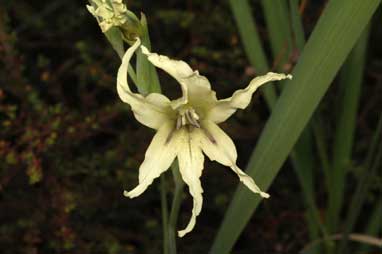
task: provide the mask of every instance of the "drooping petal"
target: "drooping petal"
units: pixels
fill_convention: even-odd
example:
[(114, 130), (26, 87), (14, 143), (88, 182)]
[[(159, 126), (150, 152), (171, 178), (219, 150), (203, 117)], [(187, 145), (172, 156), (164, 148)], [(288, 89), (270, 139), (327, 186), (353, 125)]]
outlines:
[(176, 156), (177, 148), (179, 144), (179, 140), (174, 132), (174, 126), (168, 123), (163, 125), (159, 129), (152, 141), (146, 152), (144, 160), (139, 169), (139, 184), (133, 190), (129, 191), (124, 191), (124, 195), (127, 197), (132, 198), (136, 197), (142, 194), (153, 181), (153, 180), (161, 175), (165, 171), (170, 167)]
[(133, 93), (130, 89), (128, 84), (127, 75), (127, 71), (130, 60), (132, 56), (140, 44), (140, 40), (141, 39), (137, 38), (136, 42), (127, 50), (122, 60), (122, 64), (119, 68), (117, 78), (117, 90), (118, 94), (122, 101), (130, 105), (135, 116), (138, 121), (147, 126), (154, 129), (158, 129), (164, 122), (168, 121), (174, 117), (175, 113), (170, 106), (170, 100), (166, 97), (160, 94), (156, 93), (152, 93), (145, 97), (137, 93)]
[(211, 86), (207, 78), (201, 75), (200, 75), (198, 71), (193, 71), (191, 67), (187, 63), (183, 61), (170, 59), (169, 57), (155, 53), (151, 53), (145, 46), (141, 46), (143, 54), (147, 55), (148, 59), (152, 64), (168, 73), (179, 82), (182, 90), (182, 97), (179, 99), (172, 102), (172, 107), (175, 109), (184, 104), (189, 103), (197, 105), (201, 103), (204, 105), (212, 104), (211, 103), (218, 100), (216, 98), (215, 92), (211, 90)]
[(183, 180), (189, 187), (189, 191), (193, 198), (193, 206), (191, 218), (188, 224), (185, 229), (178, 231), (178, 236), (181, 237), (190, 232), (194, 228), (196, 221), (196, 217), (200, 214), (202, 206), (203, 200), (202, 195), (203, 191), (199, 177), (200, 178), (203, 168), (204, 161), (204, 157), (200, 148), (198, 138), (197, 133), (188, 132), (185, 130), (180, 130), (183, 131), (181, 146), (178, 152), (179, 169)]
[(200, 131), (204, 134), (200, 140), (202, 150), (209, 158), (229, 167), (236, 173), (240, 180), (244, 184), (249, 188), (252, 192), (260, 194), (264, 198), (268, 198), (269, 194), (261, 191), (252, 178), (243, 172), (236, 164), (237, 156), (237, 152), (234, 144), (230, 137), (214, 123), (210, 121), (202, 121)]
[(291, 75), (281, 74), (269, 72), (265, 75), (254, 78), (249, 84), (246, 88), (235, 91), (233, 95), (229, 98), (219, 100), (217, 104), (212, 108), (208, 114), (208, 119), (216, 123), (221, 123), (228, 119), (232, 114), (236, 112), (237, 109), (242, 109), (246, 108), (249, 104), (251, 100), (253, 94), (257, 89), (259, 87), (267, 82), (280, 80), (287, 79), (291, 79), (292, 77)]

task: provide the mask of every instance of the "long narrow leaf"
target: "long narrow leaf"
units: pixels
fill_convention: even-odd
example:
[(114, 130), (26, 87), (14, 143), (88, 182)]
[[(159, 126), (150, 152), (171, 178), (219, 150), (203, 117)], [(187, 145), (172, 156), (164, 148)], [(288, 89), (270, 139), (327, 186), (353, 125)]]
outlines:
[[(326, 237), (326, 230), (320, 218), (314, 195), (314, 170), (316, 162), (313, 153), (313, 135), (312, 126), (310, 122), (306, 127), (295, 146), (294, 150), (296, 150), (293, 167), (297, 175), (304, 194), (308, 209), (307, 220), (311, 239), (315, 239), (319, 237), (319, 229), (324, 237)], [(302, 18), (299, 11), (299, 0), (289, 0), (289, 4), (291, 23), (292, 31), (293, 35), (292, 44), (295, 48), (294, 49), (299, 55), (301, 53), (306, 43), (305, 39), (304, 30), (302, 22)]]
[[(262, 74), (268, 72), (268, 65), (261, 41), (257, 31), (255, 20), (253, 18), (250, 10), (251, 10), (248, 0), (230, 0), (229, 3), (239, 30), (240, 36), (241, 36), (245, 51), (251, 64), (255, 68), (258, 73)], [(270, 84), (262, 87), (261, 90), (264, 95), (266, 101), (269, 108), (272, 108), (276, 101), (277, 96), (273, 85)]]
[(269, 34), (271, 47), (273, 54), (277, 67), (279, 67), (288, 60), (288, 57), (292, 47), (292, 40), (287, 8), (286, 4), (287, 2), (283, 0), (275, 0), (271, 1), (267, 0), (262, 0), (262, 5), (267, 26), (267, 30)]
[(338, 224), (338, 218), (342, 207), (347, 167), (350, 163), (351, 154), (352, 150), (356, 123), (356, 119), (364, 70), (366, 49), (368, 38), (368, 30), (367, 28), (345, 63), (340, 75), (341, 79), (340, 79), (343, 97), (340, 105), (342, 107), (338, 118), (336, 134), (334, 143), (333, 158), (333, 164), (329, 178), (326, 180), (330, 183), (329, 190), (329, 204), (328, 215), (329, 227), (334, 233)]
[(301, 50), (304, 47), (305, 43), (305, 38), (302, 20), (299, 10), (299, 0), (289, 0), (290, 12), (291, 20), (291, 24), (294, 37), (293, 42), (297, 48)]
[(375, 131), (373, 139), (369, 151), (370, 157), (373, 157), (373, 163), (365, 163), (366, 169), (358, 183), (356, 190), (353, 196), (346, 221), (345, 225), (344, 234), (345, 237), (342, 240), (339, 249), (339, 253), (347, 253), (348, 248), (347, 244), (349, 235), (353, 228), (363, 205), (367, 191), (371, 181), (374, 176), (376, 171), (381, 168), (382, 146), (382, 115), (381, 113), (378, 125)]
[[(256, 179), (262, 189), (267, 189), (278, 172), (298, 138), (346, 57), (370, 19), (381, 0), (332, 0), (328, 4), (313, 33), (305, 48), (303, 53), (294, 71), (294, 80), (286, 84), (286, 88), (278, 101), (259, 141), (256, 149), (250, 160), (247, 172)], [(211, 250), (211, 254), (225, 254), (230, 251), (261, 199), (246, 189), (240, 186), (234, 196)]]

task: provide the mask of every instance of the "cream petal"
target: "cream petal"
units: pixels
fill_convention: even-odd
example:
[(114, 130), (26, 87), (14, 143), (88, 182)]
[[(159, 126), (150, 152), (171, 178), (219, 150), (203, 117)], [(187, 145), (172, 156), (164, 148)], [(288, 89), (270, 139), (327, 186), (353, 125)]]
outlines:
[(200, 115), (200, 117), (204, 118), (207, 112), (218, 102), (215, 91), (211, 90), (211, 86), (208, 80), (205, 76), (199, 75), (198, 71), (196, 71), (184, 81), (186, 84), (188, 89), (189, 103)]
[(214, 160), (222, 164), (231, 168), (237, 175), (242, 183), (246, 185), (252, 192), (260, 194), (264, 198), (268, 198), (269, 194), (261, 191), (252, 178), (243, 172), (236, 164), (237, 156), (237, 152), (234, 144), (230, 137), (214, 123), (210, 121), (202, 121), (200, 132), (204, 132), (204, 135), (200, 138), (201, 147), (203, 151), (207, 156), (210, 160)]
[(141, 46), (143, 54), (147, 55), (148, 59), (152, 64), (166, 72), (174, 78), (179, 82), (182, 90), (182, 97), (179, 99), (172, 102), (172, 107), (175, 109), (180, 106), (189, 103), (197, 105), (198, 104), (207, 105), (213, 102), (217, 101), (215, 92), (211, 90), (211, 86), (207, 78), (201, 75), (200, 75), (198, 71), (193, 71), (191, 67), (187, 63), (183, 61), (170, 59), (169, 57), (155, 53), (151, 53), (145, 46)]
[(196, 222), (196, 218), (200, 213), (202, 208), (203, 200), (202, 195), (203, 191), (199, 177), (200, 178), (204, 165), (204, 157), (200, 148), (199, 141), (199, 137), (196, 132), (189, 132), (185, 130), (182, 130), (184, 134), (182, 136), (181, 146), (178, 152), (178, 157), (179, 167), (180, 173), (184, 182), (188, 185), (189, 191), (193, 198), (193, 205), (192, 214), (189, 222), (185, 229), (178, 231), (178, 236), (181, 237), (193, 230)]
[(281, 74), (269, 72), (265, 75), (254, 78), (249, 84), (246, 88), (235, 91), (233, 95), (229, 98), (223, 99), (218, 101), (213, 108), (209, 111), (208, 115), (208, 119), (216, 123), (221, 123), (228, 119), (231, 115), (235, 113), (237, 109), (242, 109), (246, 108), (249, 104), (251, 100), (253, 94), (257, 89), (259, 87), (267, 82), (280, 80), (287, 79), (292, 79), (292, 75)]
[(174, 134), (175, 129), (173, 125), (169, 123), (166, 123), (158, 130), (146, 152), (144, 160), (139, 169), (139, 184), (133, 190), (129, 191), (124, 191), (124, 195), (127, 197), (132, 198), (136, 197), (140, 195), (146, 190), (148, 186), (152, 184), (153, 180), (158, 177), (170, 167), (176, 156), (177, 147), (179, 143), (178, 140)]
[(95, 8), (94, 7), (90, 5), (86, 5), (87, 10), (96, 18), (98, 19), (97, 15), (96, 17)]
[(127, 50), (122, 60), (122, 64), (119, 68), (117, 78), (117, 91), (119, 96), (123, 102), (128, 103), (131, 107), (137, 120), (143, 124), (149, 127), (154, 129), (158, 129), (164, 122), (168, 121), (174, 117), (175, 113), (170, 106), (170, 100), (166, 97), (160, 94), (156, 93), (152, 93), (145, 97), (137, 93), (133, 93), (130, 89), (128, 84), (127, 75), (127, 71), (130, 60), (132, 56), (140, 44), (140, 40), (141, 39), (137, 38), (136, 42)]

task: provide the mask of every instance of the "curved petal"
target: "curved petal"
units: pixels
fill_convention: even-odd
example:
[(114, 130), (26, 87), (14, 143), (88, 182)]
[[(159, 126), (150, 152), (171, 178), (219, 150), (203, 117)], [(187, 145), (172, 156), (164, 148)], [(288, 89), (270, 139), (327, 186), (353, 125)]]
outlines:
[[(201, 75), (200, 75), (198, 71), (193, 71), (191, 67), (187, 63), (183, 61), (170, 59), (169, 57), (163, 55), (159, 55), (155, 53), (151, 53), (145, 46), (141, 46), (143, 54), (147, 55), (148, 59), (152, 64), (166, 72), (174, 78), (179, 82), (182, 90), (182, 97), (179, 99), (172, 102), (172, 107), (175, 109), (182, 105), (188, 103), (195, 104), (199, 103), (204, 100), (206, 105), (214, 101), (217, 101), (216, 97), (215, 92), (211, 90), (211, 86), (207, 78)], [(198, 103), (193, 103), (195, 101)]]
[(117, 78), (117, 91), (119, 96), (123, 102), (128, 103), (131, 107), (137, 120), (143, 124), (149, 127), (154, 129), (158, 129), (164, 122), (172, 118), (175, 113), (170, 106), (170, 100), (166, 97), (160, 94), (156, 93), (152, 93), (145, 97), (137, 93), (134, 93), (130, 90), (127, 79), (127, 71), (130, 60), (132, 56), (140, 44), (140, 40), (141, 39), (137, 38), (136, 42), (127, 50), (122, 60), (122, 64), (119, 68)]
[(181, 146), (178, 153), (179, 168), (182, 178), (189, 188), (189, 191), (193, 198), (193, 206), (191, 219), (185, 229), (178, 231), (178, 236), (181, 237), (190, 232), (194, 228), (196, 221), (196, 217), (200, 214), (203, 202), (203, 198), (202, 195), (203, 191), (200, 180), (201, 173), (203, 169), (204, 163), (204, 157), (201, 150), (199, 146), (198, 138), (197, 133), (189, 132), (185, 130), (182, 130), (184, 134), (182, 136)]
[(234, 144), (230, 137), (214, 123), (209, 121), (205, 121), (201, 123), (201, 128), (200, 132), (205, 132), (200, 141), (202, 150), (209, 158), (231, 168), (237, 175), (242, 183), (246, 185), (252, 192), (260, 194), (264, 198), (268, 198), (269, 194), (261, 191), (252, 178), (243, 172), (236, 164), (237, 156), (237, 152)]
[(221, 123), (228, 119), (231, 115), (235, 113), (237, 109), (242, 109), (246, 108), (249, 104), (251, 100), (253, 94), (257, 89), (259, 87), (267, 82), (280, 80), (287, 79), (292, 79), (292, 75), (281, 74), (269, 72), (266, 75), (260, 76), (253, 79), (246, 88), (235, 91), (233, 95), (229, 98), (223, 99), (224, 100), (219, 100), (217, 104), (212, 108), (208, 114), (208, 119), (216, 123)]
[(174, 126), (170, 123), (165, 124), (158, 130), (146, 152), (144, 160), (139, 169), (139, 185), (130, 191), (124, 191), (124, 195), (127, 197), (132, 198), (136, 197), (142, 194), (153, 181), (153, 180), (161, 175), (165, 171), (170, 167), (176, 156), (177, 147), (179, 143), (174, 132)]

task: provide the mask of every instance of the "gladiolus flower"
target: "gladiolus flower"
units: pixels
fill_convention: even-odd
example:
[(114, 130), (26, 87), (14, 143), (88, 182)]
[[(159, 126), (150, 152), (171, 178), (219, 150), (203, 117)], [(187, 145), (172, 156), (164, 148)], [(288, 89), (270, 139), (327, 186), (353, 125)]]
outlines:
[(265, 75), (254, 78), (246, 88), (235, 91), (231, 97), (219, 101), (207, 78), (192, 70), (187, 63), (149, 52), (143, 45), (141, 50), (152, 64), (168, 73), (179, 82), (182, 92), (182, 97), (172, 101), (162, 94), (152, 93), (145, 96), (131, 91), (127, 81), (127, 70), (130, 59), (140, 45), (140, 41), (138, 37), (135, 42), (126, 52), (123, 58), (122, 63), (118, 71), (117, 84), (117, 90), (122, 101), (130, 105), (137, 120), (144, 125), (157, 131), (145, 154), (145, 158), (139, 169), (139, 185), (130, 191), (123, 191), (126, 197), (133, 198), (142, 194), (152, 182), (170, 167), (173, 161), (177, 158), (182, 179), (188, 185), (190, 194), (193, 198), (193, 206), (191, 219), (185, 229), (178, 231), (178, 236), (182, 237), (194, 228), (196, 221), (196, 217), (200, 214), (203, 201), (202, 195), (203, 191), (200, 180), (204, 164), (204, 154), (210, 159), (228, 167), (238, 176), (240, 181), (249, 188), (252, 192), (257, 193), (264, 198), (269, 198), (268, 194), (261, 191), (252, 178), (246, 174), (236, 165), (237, 153), (234, 143), (231, 139), (218, 125), (226, 120), (239, 109), (245, 109), (249, 104), (253, 94), (260, 86), (268, 82), (292, 78), (292, 75), (279, 74), (270, 72)]

